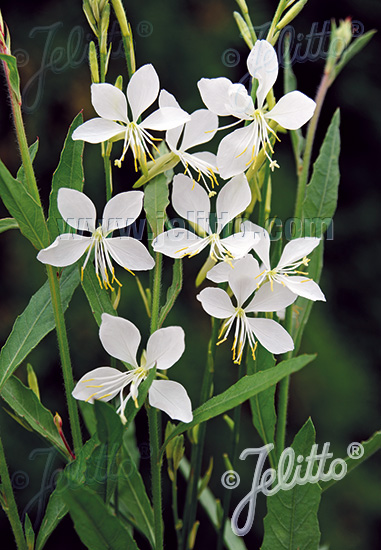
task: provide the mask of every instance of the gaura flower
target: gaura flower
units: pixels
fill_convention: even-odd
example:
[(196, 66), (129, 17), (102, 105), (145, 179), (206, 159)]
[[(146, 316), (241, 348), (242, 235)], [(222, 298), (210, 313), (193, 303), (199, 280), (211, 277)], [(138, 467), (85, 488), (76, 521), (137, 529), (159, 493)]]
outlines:
[[(124, 140), (123, 150), (120, 159), (114, 162), (119, 168), (130, 146), (135, 160), (135, 170), (138, 162), (145, 167), (147, 154), (152, 160), (148, 145), (155, 147), (154, 143), (155, 139), (146, 129), (159, 131), (171, 129), (181, 125), (190, 120), (189, 114), (177, 107), (164, 107), (155, 111), (140, 123), (138, 121), (142, 114), (156, 99), (159, 93), (159, 78), (151, 63), (143, 66), (133, 74), (127, 86), (127, 96), (116, 87), (108, 83), (91, 84), (91, 100), (94, 108), (100, 118), (95, 118), (85, 122), (74, 131), (72, 136), (74, 140), (83, 140), (90, 143), (98, 143), (110, 140), (116, 141), (120, 139)], [(133, 116), (129, 120), (127, 98)]]
[(269, 281), (272, 289), (274, 284), (286, 287), (295, 294), (314, 301), (320, 300), (325, 301), (325, 297), (318, 284), (308, 277), (308, 273), (298, 269), (302, 266), (307, 267), (310, 260), (306, 257), (319, 245), (321, 238), (308, 237), (293, 239), (285, 246), (280, 259), (276, 267), (271, 269), (270, 258), (270, 237), (267, 231), (263, 228), (249, 221), (247, 221), (242, 224), (245, 231), (250, 232), (260, 237), (256, 241), (253, 248), (263, 263), (262, 269), (257, 278), (258, 287), (264, 281)]
[(159, 235), (153, 242), (154, 250), (172, 258), (192, 257), (210, 245), (210, 256), (214, 261), (242, 257), (254, 246), (255, 236), (249, 232), (240, 232), (224, 238), (220, 238), (220, 234), (226, 225), (242, 212), (251, 202), (251, 192), (246, 177), (242, 174), (232, 179), (219, 191), (216, 202), (216, 228), (213, 232), (210, 225), (210, 200), (206, 191), (198, 184), (194, 182), (187, 176), (180, 174), (175, 176), (173, 183), (172, 201), (173, 207), (178, 214), (200, 229), (205, 236), (200, 237), (190, 231), (183, 228), (172, 229)]
[[(219, 334), (217, 345), (226, 341), (234, 323), (235, 327), (234, 339), (232, 347), (234, 363), (241, 364), (245, 344), (247, 339), (254, 359), (258, 340), (270, 353), (279, 354), (291, 351), (294, 347), (293, 340), (286, 330), (278, 323), (271, 319), (249, 317), (248, 313), (267, 312), (275, 312), (295, 302), (296, 296), (285, 287), (278, 286), (272, 290), (269, 283), (264, 284), (261, 288), (257, 290), (256, 277), (259, 273), (259, 266), (257, 261), (249, 255), (234, 262), (234, 269), (230, 268), (229, 277), (229, 285), (235, 297), (236, 305), (233, 305), (232, 301), (227, 292), (220, 288), (205, 288), (196, 297), (201, 302), (203, 309), (210, 315), (219, 319), (225, 319)], [(252, 300), (244, 308), (244, 303), (256, 291)]]
[[(121, 286), (115, 274), (110, 257), (128, 271), (135, 270), (148, 270), (154, 267), (155, 262), (143, 244), (133, 238), (124, 236), (107, 238), (114, 230), (123, 228), (133, 223), (139, 215), (142, 209), (144, 193), (140, 191), (130, 191), (121, 193), (115, 196), (106, 204), (103, 214), (102, 224), (96, 227), (96, 209), (91, 200), (84, 193), (68, 188), (61, 188), (58, 192), (58, 209), (66, 223), (77, 230), (90, 232), (92, 236), (86, 236), (68, 233), (59, 235), (51, 245), (38, 253), (37, 259), (43, 263), (61, 267), (73, 264), (87, 251), (86, 257), (81, 270), (81, 277), (90, 257), (91, 251), (95, 250), (95, 270), (99, 283), (102, 289), (102, 281), (106, 289), (111, 288), (114, 281)], [(111, 283), (109, 278), (108, 270), (111, 274)]]
[[(135, 325), (128, 320), (103, 313), (99, 336), (102, 344), (107, 353), (119, 360), (128, 364), (128, 369), (125, 373), (113, 367), (99, 367), (85, 374), (78, 382), (72, 393), (73, 397), (79, 400), (93, 403), (95, 399), (109, 401), (119, 394), (120, 400), (120, 405), (116, 412), (121, 416), (123, 422), (127, 422), (124, 415), (125, 407), (131, 397), (138, 407), (137, 401), (139, 384), (146, 379), (151, 369), (165, 370), (173, 366), (181, 357), (185, 349), (184, 332), (181, 327), (172, 327), (162, 328), (154, 332), (148, 340), (146, 352), (142, 354), (140, 367), (137, 362), (136, 357), (141, 338), (140, 332)], [(149, 390), (149, 404), (164, 411), (173, 419), (189, 422), (193, 419), (191, 402), (185, 388), (179, 383), (168, 380), (154, 380)], [(124, 388), (130, 384), (128, 395), (123, 396)]]
[(269, 159), (271, 168), (277, 167), (277, 162), (271, 159), (269, 152), (274, 153), (269, 137), (269, 133), (275, 136), (275, 132), (270, 127), (268, 121), (273, 120), (286, 129), (294, 130), (299, 128), (307, 122), (313, 115), (316, 105), (314, 101), (299, 91), (293, 91), (282, 97), (269, 112), (265, 103), (266, 97), (276, 81), (279, 68), (276, 53), (272, 45), (265, 40), (258, 40), (255, 44), (248, 57), (247, 64), (250, 75), (259, 82), (256, 94), (257, 108), (243, 84), (234, 84), (228, 79), (223, 77), (211, 79), (204, 78), (199, 81), (198, 85), (203, 102), (211, 111), (220, 116), (233, 116), (239, 120), (235, 124), (245, 120), (248, 125), (234, 131), (221, 140), (217, 154), (217, 164), (219, 172), (222, 178), (226, 179), (247, 170), (258, 154), (262, 146), (266, 155)]
[[(208, 191), (210, 196), (216, 193), (210, 190), (206, 182), (205, 177), (209, 178), (213, 189), (215, 183), (218, 185), (215, 175), (217, 168), (217, 164), (216, 155), (209, 152), (188, 153), (187, 150), (198, 145), (208, 142), (214, 137), (218, 127), (218, 119), (217, 115), (206, 109), (201, 109), (194, 112), (190, 115), (190, 121), (181, 126), (166, 132), (166, 141), (170, 150), (178, 156), (185, 169), (184, 175), (193, 170), (198, 173), (197, 183), (201, 179), (204, 183)], [(173, 95), (162, 89), (159, 98), (159, 105), (161, 108), (170, 107), (180, 107)], [(180, 144), (180, 137), (183, 132), (183, 135)]]

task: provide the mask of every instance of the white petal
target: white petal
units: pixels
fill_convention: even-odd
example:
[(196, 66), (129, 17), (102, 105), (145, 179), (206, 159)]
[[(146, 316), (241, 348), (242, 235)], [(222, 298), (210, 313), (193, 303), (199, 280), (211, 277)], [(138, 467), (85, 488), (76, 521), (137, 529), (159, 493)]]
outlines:
[(294, 349), (294, 344), (292, 338), (284, 328), (278, 323), (270, 319), (256, 319), (247, 317), (248, 322), (257, 339), (266, 349), (272, 353), (277, 354), (285, 353)]
[(203, 78), (198, 82), (198, 86), (202, 100), (208, 109), (214, 113), (221, 116), (226, 116), (231, 114), (229, 102), (228, 90), (232, 86), (232, 82), (228, 79), (224, 77), (209, 79)]
[(315, 301), (319, 300), (322, 301), (326, 301), (325, 297), (318, 284), (312, 280), (308, 279), (308, 277), (298, 276), (290, 276), (282, 278), (288, 288), (294, 293), (305, 298)]
[(106, 239), (103, 241), (113, 259), (120, 265), (128, 270), (137, 271), (143, 271), (152, 269), (155, 265), (155, 261), (149, 253), (146, 247), (140, 242), (138, 240), (131, 237), (115, 237)]
[(229, 284), (237, 300), (239, 308), (243, 305), (243, 304), (256, 289), (257, 287), (256, 274), (259, 273), (259, 266), (257, 261), (250, 254), (239, 260), (234, 263), (234, 268), (229, 271)]
[(217, 220), (218, 224), (216, 232), (220, 233), (227, 223), (228, 223), (245, 210), (251, 201), (251, 191), (246, 176), (243, 174), (239, 174), (226, 183), (218, 194), (216, 204)]
[(172, 203), (173, 207), (178, 214), (189, 221), (198, 225), (205, 231), (208, 233), (209, 231), (210, 201), (207, 193), (203, 187), (187, 176), (178, 173), (173, 180)]
[(60, 188), (57, 197), (57, 203), (58, 209), (65, 221), (72, 227), (79, 230), (83, 230), (92, 232), (95, 231), (96, 217), (96, 210), (92, 201), (83, 193), (74, 189), (64, 188)]
[(91, 237), (86, 237), (74, 234), (64, 234), (57, 237), (55, 241), (48, 247), (42, 250), (38, 253), (37, 258), (42, 263), (59, 267), (63, 267), (74, 264), (84, 253), (91, 243)]
[(255, 123), (252, 123), (247, 126), (237, 129), (223, 138), (219, 145), (217, 155), (217, 162), (218, 170), (222, 178), (226, 179), (244, 172), (248, 169), (250, 162), (253, 158), (253, 152)]
[(109, 355), (127, 363), (133, 367), (137, 367), (136, 356), (141, 338), (140, 333), (136, 326), (131, 322), (123, 318), (103, 313), (101, 325), (99, 331), (99, 337), (104, 348)]
[(270, 258), (269, 254), (271, 241), (268, 232), (263, 228), (247, 220), (241, 226), (241, 230), (253, 233), (257, 238), (254, 246), (254, 250), (262, 261), (266, 269), (270, 269)]
[(127, 102), (125, 94), (115, 86), (108, 83), (94, 83), (91, 87), (91, 100), (94, 108), (98, 115), (103, 118), (112, 121), (121, 121), (127, 123), (128, 121), (127, 106)]
[(273, 290), (271, 290), (271, 284), (268, 282), (260, 287), (256, 292), (253, 299), (245, 309), (246, 312), (276, 312), (292, 304), (296, 299), (296, 295), (288, 289), (282, 286), (281, 284), (273, 283)]
[(167, 380), (154, 380), (149, 390), (149, 401), (150, 405), (159, 409), (167, 413), (171, 419), (188, 423), (193, 420), (192, 407), (190, 399), (184, 387), (180, 384), (176, 382)]
[(132, 76), (127, 87), (127, 95), (133, 116), (133, 121), (137, 121), (141, 114), (154, 102), (158, 95), (159, 91), (159, 78), (152, 64), (146, 64), (138, 69)]
[(228, 91), (230, 107), (231, 114), (236, 117), (243, 120), (250, 120), (254, 113), (254, 104), (252, 99), (248, 92), (243, 84), (238, 83), (236, 84), (232, 84)]
[(175, 98), (174, 95), (163, 89), (160, 91), (159, 98), (159, 106), (160, 108), (167, 107), (172, 107), (181, 108), (179, 104)]
[(180, 358), (184, 352), (185, 348), (185, 337), (184, 330), (180, 327), (177, 326), (173, 327), (168, 327), (159, 329), (152, 334), (148, 340), (146, 354), (146, 364), (148, 369), (155, 365), (157, 369), (167, 369), (173, 366)]
[(165, 139), (169, 147), (172, 151), (176, 151), (178, 148), (178, 144), (180, 136), (183, 130), (184, 125), (182, 125), (167, 131), (166, 134)]
[(93, 403), (95, 399), (101, 399), (104, 401), (109, 401), (119, 393), (126, 384), (127, 373), (123, 373), (117, 369), (109, 367), (99, 367), (85, 374), (76, 385), (72, 393), (73, 397), (79, 400), (86, 401)]
[(119, 228), (123, 228), (133, 223), (139, 215), (142, 209), (144, 194), (142, 191), (129, 191), (120, 193), (109, 200), (104, 209), (102, 226), (103, 230), (107, 233)]
[(87, 121), (73, 131), (72, 138), (74, 140), (82, 140), (93, 144), (100, 143), (119, 136), (118, 139), (124, 139), (125, 129), (122, 125), (112, 121), (100, 118), (94, 118)]
[(165, 107), (159, 109), (155, 111), (144, 120), (142, 122), (139, 126), (143, 128), (160, 131), (171, 129), (176, 127), (181, 126), (190, 120), (190, 116), (183, 110), (178, 108), (170, 107)]
[(239, 232), (220, 240), (221, 244), (229, 251), (233, 258), (238, 259), (243, 257), (247, 255), (253, 247), (255, 243), (255, 235), (247, 232)]
[(229, 278), (230, 273), (233, 269), (236, 263), (240, 260), (232, 260), (231, 264), (225, 261), (220, 262), (209, 270), (206, 275), (206, 278), (216, 283), (220, 283), (227, 282)]
[(261, 108), (267, 95), (277, 79), (278, 73), (278, 62), (275, 50), (271, 44), (265, 40), (257, 40), (247, 59), (247, 63), (248, 69), (251, 75), (258, 80), (259, 84), (257, 91), (257, 97), (258, 107)]
[(199, 160), (203, 163), (206, 163), (210, 169), (214, 172), (217, 172), (217, 159), (216, 155), (207, 151), (201, 151), (203, 152), (196, 153), (192, 153), (191, 156), (197, 160), (195, 161)]
[(295, 239), (287, 243), (283, 251), (277, 267), (278, 268), (286, 267), (294, 262), (303, 258), (308, 255), (318, 246), (320, 242), (320, 238), (307, 237), (305, 238), (301, 238)]
[(205, 109), (201, 109), (191, 113), (191, 120), (186, 123), (180, 150), (185, 151), (194, 146), (210, 141), (214, 136), (218, 128), (218, 119), (217, 115)]
[(155, 252), (159, 252), (171, 258), (181, 258), (190, 253), (197, 253), (204, 249), (209, 243), (207, 238), (203, 239), (186, 229), (176, 228), (160, 234), (153, 242), (152, 245)]
[(310, 98), (304, 94), (298, 91), (292, 91), (281, 98), (270, 112), (265, 115), (265, 118), (274, 120), (283, 127), (287, 129), (294, 130), (299, 128), (312, 118), (317, 104)]
[(223, 319), (229, 318), (235, 313), (235, 309), (227, 293), (223, 290), (219, 288), (209, 288), (209, 287), (202, 290), (196, 297), (201, 303), (204, 310), (210, 315), (216, 318)]

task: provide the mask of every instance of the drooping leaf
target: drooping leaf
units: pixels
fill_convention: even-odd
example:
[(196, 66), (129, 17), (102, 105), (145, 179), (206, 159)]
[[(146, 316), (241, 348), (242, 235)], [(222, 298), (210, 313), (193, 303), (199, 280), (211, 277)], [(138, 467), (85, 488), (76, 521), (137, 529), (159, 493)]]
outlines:
[(21, 102), (20, 85), (20, 80), (18, 72), (17, 63), (17, 59), (13, 56), (8, 54), (0, 53), (0, 59), (4, 61), (7, 65), (9, 72), (9, 81), (16, 98), (19, 103)]
[(283, 361), (274, 368), (251, 375), (245, 376), (224, 392), (212, 398), (207, 401), (193, 412), (193, 421), (189, 423), (184, 423), (180, 422), (173, 431), (162, 447), (162, 453), (170, 439), (196, 425), (218, 416), (239, 405), (277, 383), (283, 378), (299, 370), (312, 361), (316, 357), (313, 355), (301, 355), (301, 356)]
[(33, 198), (22, 184), (13, 177), (2, 162), (0, 160), (0, 194), (5, 206), (10, 214), (17, 222), (20, 228), (21, 233), (39, 250), (48, 246), (50, 241), (46, 223), (41, 205)]
[[(49, 285), (47, 281), (32, 297), (28, 305), (22, 314), (16, 319), (11, 333), (1, 351), (0, 356), (0, 391), (6, 381), (20, 364), (38, 344), (55, 326), (54, 314), (52, 306)], [(79, 274), (76, 266), (71, 266), (64, 269), (60, 282), (61, 297), (63, 310), (65, 311), (75, 290), (79, 283)]]
[(152, 507), (149, 499), (147, 495), (143, 480), (129, 451), (127, 446), (123, 444), (121, 455), (121, 460), (118, 478), (118, 502), (119, 510), (122, 515), (132, 518), (134, 524), (139, 531), (146, 536), (154, 549), (154, 519)]
[(53, 413), (44, 407), (36, 395), (31, 389), (26, 387), (17, 377), (11, 376), (6, 382), (2, 388), (0, 394), (1, 398), (9, 405), (16, 414), (27, 422), (30, 427), (61, 452), (66, 459), (68, 454), (63, 444), (53, 420)]
[(74, 522), (74, 526), (83, 544), (90, 550), (133, 550), (138, 550), (138, 546), (128, 531), (97, 494), (91, 491), (87, 486), (80, 486), (68, 488), (62, 495), (64, 502), (68, 506), (70, 514)]
[[(381, 431), (376, 431), (372, 437), (365, 441), (360, 442), (363, 448), (364, 453), (361, 457), (357, 458), (354, 452), (355, 459), (348, 456), (345, 460), (347, 464), (347, 474), (361, 464), (376, 452), (381, 449)], [(323, 491), (324, 491), (336, 483), (336, 480), (332, 479), (328, 481), (320, 482), (320, 485)]]
[(144, 202), (144, 209), (146, 213), (147, 220), (152, 230), (153, 238), (155, 237), (164, 231), (165, 211), (169, 203), (169, 195), (168, 182), (165, 175), (161, 174), (148, 183), (145, 189)]
[(330, 224), (336, 209), (338, 194), (338, 189), (340, 178), (339, 165), (340, 143), (340, 133), (339, 129), (340, 121), (340, 111), (337, 109), (333, 116), (322, 145), (320, 149), (319, 155), (313, 167), (313, 171), (310, 182), (307, 186), (305, 199), (303, 204), (302, 213), (304, 233), (306, 237), (313, 236), (320, 237)]
[[(39, 139), (37, 138), (35, 142), (29, 147), (29, 154), (32, 164), (38, 151), (39, 145)], [(17, 173), (16, 178), (19, 181), (25, 186), (27, 185), (26, 182), (25, 172), (24, 167), (22, 164)]]
[(48, 228), (52, 242), (58, 235), (64, 231), (64, 223), (57, 206), (57, 197), (58, 191), (61, 187), (65, 187), (77, 190), (82, 191), (84, 182), (84, 178), (82, 158), (84, 146), (84, 142), (80, 140), (73, 141), (72, 134), (77, 127), (83, 123), (83, 116), (81, 111), (75, 118), (69, 128), (67, 136), (65, 140), (58, 166), (53, 175), (52, 182), (52, 187), (49, 202), (49, 209)]
[(19, 226), (17, 222), (14, 218), (2, 218), (4, 219), (0, 219), (0, 233), (2, 233), (11, 229), (19, 229)]
[(371, 30), (356, 38), (343, 53), (339, 62), (335, 67), (334, 78), (336, 78), (341, 71), (352, 58), (364, 48), (374, 35), (378, 31), (374, 30)]
[[(320, 531), (317, 517), (321, 494), (321, 489), (317, 483), (307, 483), (303, 485), (296, 485), (293, 489), (279, 491), (275, 494), (267, 497), (267, 514), (264, 520), (264, 539), (260, 550), (294, 550), (298, 549), (309, 550), (316, 550), (319, 544), (320, 536)], [(308, 457), (315, 442), (315, 430), (310, 418), (304, 425), (296, 436), (292, 445), (296, 457), (300, 456)], [(307, 464), (304, 460), (300, 473), (301, 478), (306, 470)], [(300, 465), (295, 461), (294, 467), (288, 479), (292, 479), (296, 466)]]

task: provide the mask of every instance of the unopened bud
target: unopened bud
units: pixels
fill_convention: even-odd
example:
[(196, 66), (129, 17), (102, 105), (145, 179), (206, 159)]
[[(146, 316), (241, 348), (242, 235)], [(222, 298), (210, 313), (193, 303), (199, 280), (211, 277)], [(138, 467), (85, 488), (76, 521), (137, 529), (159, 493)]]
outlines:
[(98, 35), (97, 22), (94, 16), (92, 9), (90, 5), (89, 0), (83, 0), (83, 10), (90, 26), (93, 32), (97, 37)]
[(101, 54), (107, 55), (107, 34), (109, 26), (110, 14), (110, 8), (109, 4), (107, 4), (104, 9), (102, 13), (102, 15), (100, 23), (100, 50)]
[(119, 75), (116, 80), (115, 83), (115, 87), (122, 91), (123, 89), (123, 76), (121, 75)]
[(99, 69), (97, 52), (95, 44), (92, 40), (89, 44), (89, 63), (91, 75), (92, 82), (95, 83), (99, 83)]
[(28, 384), (29, 388), (33, 391), (40, 401), (40, 395), (37, 377), (33, 368), (31, 364), (27, 364), (27, 374)]
[(129, 28), (124, 8), (122, 3), (121, 0), (111, 0), (121, 31), (122, 35), (126, 37), (130, 35)]
[(175, 443), (173, 449), (173, 465), (175, 472), (179, 467), (180, 462), (184, 455), (185, 450), (184, 445), (184, 439), (183, 434), (175, 438)]
[(62, 432), (62, 420), (59, 414), (56, 412), (54, 416), (54, 423), (56, 426), (59, 432)]
[(246, 23), (243, 18), (239, 13), (235, 11), (233, 14), (240, 32), (242, 37), (250, 49), (251, 50), (254, 46), (252, 41), (251, 38), (249, 29)]
[(279, 31), (291, 23), (295, 18), (301, 11), (307, 2), (309, 0), (299, 0), (293, 7), (292, 6), (283, 18), (282, 18), (276, 26), (277, 31)]
[(245, 0), (236, 0), (238, 5), (243, 13), (248, 13), (248, 8)]
[(351, 18), (347, 17), (345, 20), (341, 20), (338, 26), (336, 24), (334, 20), (332, 20), (331, 25), (331, 30), (328, 57), (326, 66), (325, 71), (329, 73), (334, 67), (344, 51), (352, 40), (352, 27)]

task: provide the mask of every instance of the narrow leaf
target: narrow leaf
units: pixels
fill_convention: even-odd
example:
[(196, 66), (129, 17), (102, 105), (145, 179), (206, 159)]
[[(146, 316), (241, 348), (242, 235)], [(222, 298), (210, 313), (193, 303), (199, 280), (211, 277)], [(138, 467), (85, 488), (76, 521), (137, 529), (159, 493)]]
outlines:
[(164, 231), (165, 211), (169, 203), (169, 195), (168, 182), (165, 175), (161, 174), (153, 179), (145, 188), (144, 203), (144, 209), (146, 213), (147, 219), (153, 233), (153, 237), (155, 237)]
[(83, 123), (83, 116), (81, 111), (76, 117), (70, 126), (65, 141), (58, 166), (53, 175), (52, 182), (52, 187), (50, 195), (48, 226), (49, 231), (52, 241), (56, 238), (58, 234), (64, 232), (64, 223), (57, 206), (57, 197), (58, 191), (61, 187), (65, 187), (77, 190), (82, 191), (84, 182), (84, 178), (82, 158), (84, 146), (84, 142), (80, 140), (74, 141), (72, 138), (72, 134), (77, 127)]
[[(38, 151), (39, 145), (39, 139), (37, 138), (35, 142), (29, 147), (29, 154), (32, 164)], [(25, 174), (24, 166), (22, 164), (17, 173), (16, 178), (19, 181), (26, 187), (27, 185)]]
[[(32, 297), (28, 305), (22, 314), (16, 319), (11, 333), (1, 351), (0, 356), (0, 391), (6, 381), (20, 364), (38, 344), (55, 326), (54, 316), (48, 282), (46, 282)], [(65, 269), (61, 278), (60, 285), (62, 304), (64, 311), (66, 310), (74, 292), (79, 283), (79, 274), (76, 265)]]
[(9, 81), (12, 89), (18, 102), (21, 103), (20, 84), (20, 80), (18, 72), (17, 63), (17, 59), (13, 56), (8, 54), (0, 53), (0, 59), (4, 61), (8, 67), (9, 73)]
[(19, 229), (19, 226), (17, 222), (14, 218), (3, 218), (5, 219), (0, 219), (0, 233), (2, 233), (8, 230), (13, 229)]
[(63, 493), (63, 499), (69, 509), (70, 514), (74, 522), (74, 526), (83, 544), (90, 550), (134, 550), (138, 550), (136, 543), (117, 517), (112, 514), (109, 509), (99, 496), (83, 485), (75, 488), (70, 488)]
[(14, 179), (3, 163), (0, 160), (0, 194), (5, 206), (11, 215), (18, 223), (21, 233), (39, 250), (48, 246), (50, 241), (46, 223), (41, 205), (37, 203), (34, 199), (20, 182)]
[(340, 142), (340, 133), (339, 129), (340, 119), (340, 111), (336, 110), (326, 134), (325, 138), (320, 150), (319, 155), (314, 165), (311, 179), (306, 189), (306, 196), (303, 205), (302, 216), (304, 224), (304, 236), (308, 237), (313, 236), (320, 237), (328, 226), (333, 217), (336, 209), (338, 194), (338, 189), (340, 178), (339, 166)]
[(301, 356), (284, 361), (278, 364), (275, 368), (259, 372), (253, 375), (245, 376), (223, 393), (211, 398), (193, 412), (193, 421), (189, 423), (184, 423), (180, 422), (167, 439), (164, 444), (161, 451), (162, 453), (169, 441), (178, 434), (182, 433), (196, 425), (218, 416), (239, 405), (277, 383), (283, 378), (301, 369), (314, 359), (315, 355), (301, 355)]
[(171, 310), (181, 290), (182, 286), (183, 279), (182, 264), (182, 259), (175, 259), (173, 265), (173, 269), (172, 282), (167, 292), (166, 303), (161, 307), (159, 317), (159, 328), (161, 327), (165, 319)]
[(378, 31), (372, 30), (355, 39), (343, 53), (339, 62), (335, 68), (334, 78), (336, 78), (341, 71), (352, 58), (364, 48), (374, 35)]
[[(281, 490), (274, 495), (267, 497), (267, 514), (264, 520), (265, 533), (261, 550), (294, 550), (299, 548), (305, 550), (317, 550), (320, 538), (320, 531), (317, 517), (321, 494), (321, 490), (318, 484), (307, 483), (303, 485), (297, 485), (289, 490)], [(296, 436), (292, 445), (296, 457), (300, 456), (308, 457), (315, 442), (315, 430), (310, 418)], [(307, 466), (307, 461), (303, 461), (300, 473), (300, 477), (304, 476)], [(291, 480), (298, 465), (295, 459), (294, 469), (288, 479)]]

